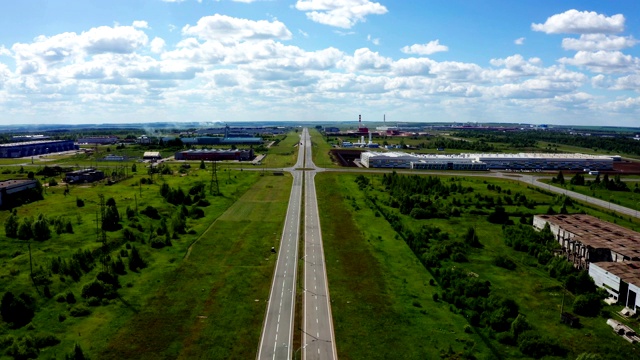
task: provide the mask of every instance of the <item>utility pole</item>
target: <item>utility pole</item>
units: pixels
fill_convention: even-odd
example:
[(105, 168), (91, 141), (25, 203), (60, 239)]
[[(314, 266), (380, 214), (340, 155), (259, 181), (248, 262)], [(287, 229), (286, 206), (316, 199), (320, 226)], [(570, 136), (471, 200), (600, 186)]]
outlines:
[(212, 175), (210, 185), (210, 193), (213, 194), (213, 184), (215, 181), (216, 187), (216, 193), (214, 194), (219, 195), (220, 193), (219, 188), (219, 184), (217, 176), (217, 162), (214, 160), (212, 160)]

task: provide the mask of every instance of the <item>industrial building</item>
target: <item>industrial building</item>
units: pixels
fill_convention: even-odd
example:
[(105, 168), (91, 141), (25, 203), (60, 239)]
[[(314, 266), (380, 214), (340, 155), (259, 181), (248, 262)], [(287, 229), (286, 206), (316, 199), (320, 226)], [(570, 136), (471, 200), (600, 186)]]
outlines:
[(212, 161), (231, 160), (244, 161), (253, 159), (254, 155), (253, 149), (243, 150), (233, 150), (214, 149), (210, 150), (189, 150), (176, 152), (174, 156), (176, 160), (197, 160)]
[(640, 304), (640, 297), (637, 296), (640, 290), (640, 233), (625, 228), (618, 225), (601, 220), (589, 215), (576, 214), (572, 215), (534, 215), (533, 227), (537, 229), (543, 229), (547, 224), (561, 246), (559, 253), (579, 269), (588, 270), (596, 285), (606, 290), (620, 303), (626, 306), (634, 313)]
[(76, 183), (91, 182), (98, 181), (104, 179), (104, 172), (91, 168), (87, 169), (83, 169), (65, 173), (65, 182), (70, 183)]
[(15, 158), (32, 156), (67, 151), (76, 150), (77, 147), (72, 140), (44, 140), (40, 141), (34, 141), (0, 144), (0, 158)]
[(537, 229), (542, 229), (548, 223), (552, 232), (561, 246), (564, 256), (578, 268), (586, 269), (589, 263), (611, 261), (615, 262), (626, 261), (640, 261), (640, 233), (630, 230), (618, 225), (604, 221), (589, 215), (576, 214), (572, 215), (534, 215), (533, 226)]
[(449, 170), (459, 166), (461, 170), (514, 169), (547, 170), (582, 170), (586, 168), (600, 170), (612, 170), (614, 160), (619, 159), (619, 156), (602, 156), (579, 154), (556, 154), (534, 153), (502, 154), (461, 154), (441, 155), (419, 154), (396, 152), (363, 152), (361, 156), (361, 162), (365, 167), (376, 168), (406, 168), (425, 169), (442, 167), (445, 162)]
[(116, 136), (92, 136), (88, 137), (82, 137), (77, 139), (77, 143), (79, 144), (104, 145), (108, 145), (117, 143), (120, 139)]
[(640, 306), (640, 269), (640, 262), (602, 262), (600, 263), (592, 263), (589, 268), (589, 274), (593, 279), (596, 285), (604, 289), (620, 304), (625, 306), (635, 313)]
[(156, 161), (162, 159), (160, 152), (152, 151), (154, 152), (144, 152), (143, 156), (143, 160), (147, 160)]
[(250, 137), (228, 137), (230, 138), (222, 137), (196, 137), (192, 138), (181, 138), (182, 144), (199, 145), (219, 145), (223, 146), (230, 145), (261, 145), (263, 142), (262, 138)]
[(9, 202), (9, 198), (13, 195), (28, 189), (35, 188), (37, 184), (37, 180), (7, 180), (5, 181), (0, 181), (0, 208), (8, 202)]

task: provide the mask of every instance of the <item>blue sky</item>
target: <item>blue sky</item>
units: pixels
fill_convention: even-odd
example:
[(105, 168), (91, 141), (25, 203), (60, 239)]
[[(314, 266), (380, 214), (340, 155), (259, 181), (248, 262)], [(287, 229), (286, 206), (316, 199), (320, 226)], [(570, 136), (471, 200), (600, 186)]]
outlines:
[(385, 113), (388, 121), (491, 122), (640, 126), (640, 2), (633, 0), (605, 1), (505, 0), (391, 1), (355, 0), (201, 0), (166, 1), (160, 0), (58, 0), (54, 2), (23, 0), (2, 3), (0, 11), (0, 124), (171, 122), (200, 122), (266, 120), (341, 121), (356, 120), (361, 113), (364, 121), (380, 121)]

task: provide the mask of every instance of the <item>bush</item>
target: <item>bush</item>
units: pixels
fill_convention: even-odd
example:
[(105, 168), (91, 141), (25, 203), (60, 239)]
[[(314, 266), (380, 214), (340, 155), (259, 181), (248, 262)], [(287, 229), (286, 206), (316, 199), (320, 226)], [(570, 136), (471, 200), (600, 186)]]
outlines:
[(60, 343), (60, 341), (58, 338), (51, 334), (40, 334), (42, 335), (37, 335), (35, 338), (35, 344), (38, 349), (40, 349), (56, 345)]
[(73, 307), (70, 311), (70, 315), (74, 317), (81, 317), (89, 315), (91, 312), (91, 310), (85, 306), (80, 304)]
[(547, 356), (563, 356), (566, 354), (566, 350), (559, 345), (555, 340), (545, 337), (543, 337), (532, 331), (527, 331), (520, 335), (518, 342), (520, 351), (525, 355), (538, 359)]
[(497, 257), (493, 259), (493, 264), (499, 267), (506, 268), (504, 269), (510, 270), (514, 270), (516, 269), (516, 265), (512, 260), (505, 258), (501, 257)]
[(0, 303), (0, 314), (5, 322), (12, 324), (14, 328), (19, 328), (29, 323), (33, 318), (35, 313), (36, 301), (30, 294), (22, 293), (17, 297), (11, 292), (9, 291), (4, 294)]
[(7, 349), (6, 353), (16, 359), (22, 360), (23, 359), (33, 359), (38, 357), (39, 352), (34, 339), (31, 336), (27, 335), (14, 340), (13, 343)]
[(152, 206), (148, 205), (145, 209), (141, 211), (141, 213), (153, 219), (160, 219), (160, 215), (157, 209)]
[(78, 198), (77, 197), (76, 202), (77, 207), (84, 207), (85, 205), (84, 201), (82, 199)]
[(593, 317), (597, 316), (600, 312), (602, 308), (602, 302), (598, 294), (587, 294), (585, 295), (579, 295), (575, 297), (573, 305), (573, 310), (576, 314), (584, 316)]
[(66, 295), (66, 302), (70, 304), (72, 304), (76, 303), (76, 300), (74, 295), (70, 290)]

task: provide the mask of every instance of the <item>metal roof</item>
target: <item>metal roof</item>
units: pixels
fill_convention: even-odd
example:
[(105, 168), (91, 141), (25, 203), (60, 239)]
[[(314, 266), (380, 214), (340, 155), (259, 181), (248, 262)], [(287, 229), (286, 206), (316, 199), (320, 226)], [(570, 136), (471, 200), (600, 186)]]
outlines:
[(627, 257), (632, 258), (640, 258), (640, 233), (625, 228), (616, 224), (604, 221), (590, 215), (575, 214), (573, 215), (537, 215), (541, 218), (575, 235), (574, 239), (579, 241), (583, 244), (595, 248), (605, 248)]
[(640, 287), (640, 262), (632, 261), (628, 262), (602, 262), (591, 264), (597, 266), (602, 269), (618, 277), (623, 281), (634, 285)]

